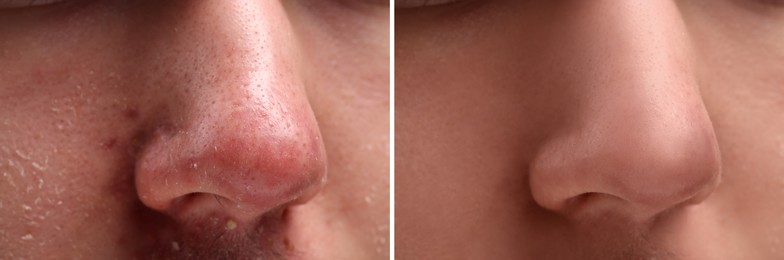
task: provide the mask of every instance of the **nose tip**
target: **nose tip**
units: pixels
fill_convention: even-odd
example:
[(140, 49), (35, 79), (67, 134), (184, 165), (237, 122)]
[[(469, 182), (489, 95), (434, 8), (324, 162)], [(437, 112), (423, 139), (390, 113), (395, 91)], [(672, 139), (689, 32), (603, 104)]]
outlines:
[(314, 119), (294, 110), (290, 114), (278, 116), (261, 113), (253, 109), (242, 109), (216, 108), (211, 111), (233, 110), (229, 113), (216, 116), (205, 116), (190, 126), (176, 127), (163, 127), (154, 132), (148, 145), (142, 153), (137, 164), (137, 191), (141, 199), (148, 207), (178, 216), (201, 212), (218, 211), (240, 221), (250, 221), (273, 209), (306, 202), (318, 192), (326, 176), (326, 160), (323, 144)]
[(584, 129), (552, 138), (542, 148), (530, 168), (530, 178), (533, 197), (542, 207), (575, 217), (598, 213), (613, 213), (639, 220), (647, 219), (674, 207), (699, 203), (706, 199), (720, 182), (720, 159), (717, 143), (711, 127), (699, 123), (675, 128), (659, 128), (637, 125), (632, 122), (615, 127), (600, 127), (598, 131)]

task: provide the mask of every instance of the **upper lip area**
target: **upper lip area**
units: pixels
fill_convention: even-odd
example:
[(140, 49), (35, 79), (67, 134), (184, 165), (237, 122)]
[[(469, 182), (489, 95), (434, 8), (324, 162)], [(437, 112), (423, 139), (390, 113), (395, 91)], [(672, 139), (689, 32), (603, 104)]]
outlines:
[(272, 210), (252, 221), (240, 221), (224, 214), (219, 211), (206, 211), (190, 209), (183, 209), (188, 213), (178, 214), (176, 219), (149, 209), (146, 217), (139, 218), (136, 224), (140, 232), (135, 240), (138, 241), (136, 256), (140, 259), (288, 259), (293, 258), (294, 251), (289, 240), (289, 222), (290, 214), (288, 208), (284, 207)]

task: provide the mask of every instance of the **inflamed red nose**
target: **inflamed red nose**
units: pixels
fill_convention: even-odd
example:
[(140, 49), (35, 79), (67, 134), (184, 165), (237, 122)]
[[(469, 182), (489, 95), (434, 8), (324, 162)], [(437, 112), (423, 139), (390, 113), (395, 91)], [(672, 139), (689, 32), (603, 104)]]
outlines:
[(183, 221), (208, 215), (221, 215), (241, 226), (273, 210), (306, 201), (318, 192), (326, 176), (326, 155), (318, 126), (306, 95), (298, 61), (298, 54), (286, 13), (280, 3), (268, 1), (200, 1), (159, 3), (177, 10), (177, 15), (162, 17), (156, 29), (166, 33), (156, 34), (155, 41), (145, 41), (145, 50), (156, 50), (137, 67), (158, 69), (145, 71), (144, 81), (139, 83), (149, 85), (149, 99), (139, 116), (146, 124), (137, 159), (135, 182), (138, 195), (144, 205)]
[(201, 211), (222, 211), (240, 221), (255, 218), (279, 206), (304, 202), (316, 194), (326, 174), (326, 162), (322, 143), (315, 121), (310, 117), (302, 115), (285, 117), (250, 108), (224, 108), (213, 108), (215, 115), (210, 114), (191, 124), (182, 127), (172, 126), (156, 128), (140, 157), (137, 166), (137, 190), (142, 201), (148, 207), (173, 214), (195, 214)]

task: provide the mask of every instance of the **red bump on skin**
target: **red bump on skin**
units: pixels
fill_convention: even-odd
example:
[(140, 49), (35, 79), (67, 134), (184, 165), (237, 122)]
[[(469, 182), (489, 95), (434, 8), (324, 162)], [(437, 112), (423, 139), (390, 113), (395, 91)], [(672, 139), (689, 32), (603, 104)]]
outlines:
[(138, 118), (139, 114), (138, 110), (134, 107), (129, 107), (131, 108), (127, 108), (123, 111), (123, 115), (127, 118), (130, 119), (134, 119)]
[(115, 146), (117, 142), (117, 138), (115, 137), (112, 138), (102, 143), (101, 146), (106, 149), (111, 149)]

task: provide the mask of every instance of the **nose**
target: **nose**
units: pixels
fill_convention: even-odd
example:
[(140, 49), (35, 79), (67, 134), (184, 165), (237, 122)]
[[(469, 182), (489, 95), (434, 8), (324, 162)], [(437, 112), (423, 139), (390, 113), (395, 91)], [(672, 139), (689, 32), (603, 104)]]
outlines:
[(277, 1), (216, 1), (171, 3), (178, 14), (165, 18), (161, 25), (166, 34), (149, 43), (160, 57), (151, 61), (156, 63), (147, 67), (161, 69), (158, 76), (147, 83), (156, 86), (161, 105), (153, 109), (153, 122), (144, 134), (144, 143), (137, 157), (135, 182), (138, 195), (145, 206), (181, 218), (218, 213), (240, 222), (249, 222), (274, 209), (306, 202), (318, 192), (326, 177), (326, 157), (320, 133), (297, 70), (295, 43), (289, 33), (291, 29), (283, 9)]
[(574, 19), (565, 23), (578, 30), (563, 30), (563, 37), (576, 37), (580, 40), (567, 41), (575, 51), (561, 61), (568, 84), (565, 92), (577, 101), (565, 107), (560, 123), (542, 144), (530, 165), (529, 177), (533, 198), (540, 206), (574, 218), (611, 214), (621, 215), (639, 221), (649, 219), (671, 208), (703, 201), (716, 187), (720, 178), (720, 159), (717, 141), (709, 118), (701, 99), (693, 71), (691, 53), (684, 26), (672, 1), (601, 1), (579, 1), (568, 7)]

